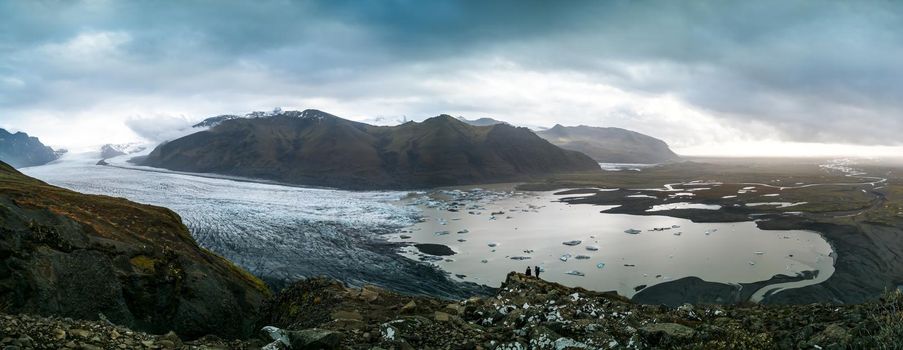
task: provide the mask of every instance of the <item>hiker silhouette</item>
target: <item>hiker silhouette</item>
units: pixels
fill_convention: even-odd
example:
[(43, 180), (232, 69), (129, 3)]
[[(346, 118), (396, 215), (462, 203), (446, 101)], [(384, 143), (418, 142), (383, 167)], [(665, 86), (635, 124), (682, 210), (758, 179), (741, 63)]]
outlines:
[(539, 266), (534, 266), (534, 275), (535, 277), (539, 277), (541, 271)]
[(526, 276), (531, 276), (531, 269), (528, 265), (528, 268), (526, 270)]

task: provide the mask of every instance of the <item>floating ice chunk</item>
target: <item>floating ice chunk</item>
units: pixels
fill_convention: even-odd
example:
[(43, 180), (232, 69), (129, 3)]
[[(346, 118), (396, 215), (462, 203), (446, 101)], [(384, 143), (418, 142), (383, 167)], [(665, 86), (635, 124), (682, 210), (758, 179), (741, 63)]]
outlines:
[(573, 256), (570, 254), (564, 254), (559, 258), (560, 260), (565, 262)]
[(482, 258), (481, 263), (488, 263), (488, 260), (487, 259), (483, 259)]
[(751, 261), (748, 261), (748, 264), (752, 266), (755, 265), (755, 262)]
[(681, 232), (674, 232), (673, 235), (678, 236), (679, 236), (683, 233)]
[(528, 256), (527, 256), (513, 256), (509, 258), (512, 260), (528, 260), (532, 258)]
[(588, 251), (598, 251), (599, 249), (599, 247), (595, 245), (589, 245), (584, 248)]
[(444, 231), (439, 231), (435, 232), (436, 237), (437, 236), (448, 235), (450, 232), (446, 230)]
[(596, 264), (596, 267), (600, 269), (604, 267), (606, 263), (600, 262)]
[(584, 255), (579, 255), (575, 256), (575, 259), (582, 260), (586, 260), (591, 258), (590, 256)]
[(581, 244), (581, 241), (579, 240), (572, 240), (563, 242), (561, 243), (568, 246), (575, 246)]
[(753, 253), (756, 255), (763, 255), (766, 253), (759, 251)]
[(567, 271), (566, 274), (574, 276), (578, 276), (582, 277), (586, 275), (585, 274), (579, 271), (575, 270), (569, 270), (571, 271)]
[(487, 246), (492, 247), (497, 247), (498, 245), (498, 243), (492, 242), (487, 244), (489, 245)]
[(638, 234), (642, 232), (641, 230), (633, 229), (629, 229), (624, 231), (624, 232), (630, 234)]
[(456, 232), (459, 234), (465, 234), (469, 233), (469, 230), (465, 229), (463, 229)]
[(718, 210), (722, 208), (720, 205), (715, 205), (695, 203), (685, 202), (677, 202), (673, 203), (656, 205), (646, 211), (649, 212), (654, 212), (672, 210), (699, 209), (700, 210)]

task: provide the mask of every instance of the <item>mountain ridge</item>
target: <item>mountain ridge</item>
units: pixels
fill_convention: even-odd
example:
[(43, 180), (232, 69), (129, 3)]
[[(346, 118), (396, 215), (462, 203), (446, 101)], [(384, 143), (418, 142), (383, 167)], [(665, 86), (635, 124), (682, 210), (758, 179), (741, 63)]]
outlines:
[(598, 165), (584, 154), (561, 149), (537, 136), (531, 130), (508, 125), (472, 126), (445, 114), (419, 122), (409, 122), (395, 126), (376, 126), (344, 119), (319, 110), (281, 112), (256, 118), (238, 118), (228, 119), (209, 129), (159, 145), (141, 164), (173, 170), (243, 176), (297, 184), (357, 189), (395, 189), (445, 186), (522, 180), (557, 172), (591, 171), (598, 170)]
[(628, 163), (649, 164), (664, 163), (680, 161), (680, 157), (662, 140), (640, 133), (625, 129), (613, 127), (596, 127), (583, 125), (567, 127), (557, 123), (553, 128), (537, 132), (539, 136), (562, 148), (579, 151), (588, 155), (600, 163)]
[(56, 151), (40, 142), (37, 137), (30, 136), (26, 133), (22, 132), (10, 133), (7, 130), (0, 128), (0, 160), (9, 164), (16, 168), (41, 165), (51, 162), (59, 158), (64, 151)]

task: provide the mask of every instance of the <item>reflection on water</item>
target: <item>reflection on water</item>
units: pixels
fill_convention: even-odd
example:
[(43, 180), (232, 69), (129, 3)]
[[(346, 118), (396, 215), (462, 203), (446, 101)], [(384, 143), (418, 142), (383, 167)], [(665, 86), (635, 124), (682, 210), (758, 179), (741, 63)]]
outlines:
[(413, 199), (412, 203), (423, 210), (424, 220), (392, 238), (396, 240), (447, 245), (458, 254), (441, 258), (426, 256), (412, 247), (402, 253), (408, 257), (432, 262), (464, 280), (498, 287), (509, 271), (524, 272), (528, 266), (538, 265), (545, 269), (542, 278), (568, 285), (603, 291), (615, 290), (621, 295), (632, 296), (639, 285), (652, 285), (694, 275), (706, 281), (728, 283), (747, 283), (767, 280), (777, 274), (795, 275), (801, 271), (819, 270), (818, 278), (788, 286), (793, 288), (823, 282), (834, 272), (831, 246), (818, 233), (806, 231), (767, 231), (758, 229), (754, 222), (697, 224), (688, 220), (661, 216), (642, 216), (599, 213), (609, 207), (589, 205), (571, 205), (556, 201), (561, 197), (549, 192), (495, 192), (491, 195), (465, 192), (435, 192), (428, 198)]

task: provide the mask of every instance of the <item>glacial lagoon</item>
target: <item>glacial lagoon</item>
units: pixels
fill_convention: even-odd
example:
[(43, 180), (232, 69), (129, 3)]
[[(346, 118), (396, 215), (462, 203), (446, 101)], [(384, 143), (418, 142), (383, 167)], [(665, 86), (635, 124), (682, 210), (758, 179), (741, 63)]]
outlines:
[[(797, 282), (764, 287), (754, 297), (759, 298), (767, 290), (799, 287), (819, 283), (830, 277), (834, 270), (832, 248), (818, 233), (809, 231), (768, 231), (757, 228), (754, 222), (728, 223), (695, 223), (688, 220), (664, 216), (646, 216), (600, 213), (612, 206), (564, 203), (558, 200), (567, 197), (548, 192), (519, 192), (503, 187), (487, 190), (464, 187), (410, 198), (407, 203), (422, 210), (422, 221), (392, 236), (393, 240), (446, 245), (457, 254), (438, 257), (424, 254), (415, 247), (406, 248), (403, 253), (412, 259), (429, 261), (463, 280), (498, 287), (510, 271), (524, 272), (527, 267), (541, 266), (543, 279), (600, 291), (615, 291), (628, 297), (634, 295), (638, 286), (649, 286), (693, 275), (707, 281), (733, 284), (765, 281), (778, 274), (794, 276), (804, 271), (819, 271), (816, 278)], [(717, 206), (706, 206), (677, 204), (652, 211), (683, 208), (718, 210)]]

